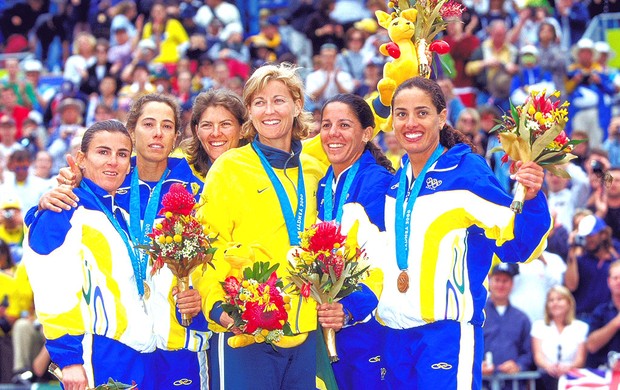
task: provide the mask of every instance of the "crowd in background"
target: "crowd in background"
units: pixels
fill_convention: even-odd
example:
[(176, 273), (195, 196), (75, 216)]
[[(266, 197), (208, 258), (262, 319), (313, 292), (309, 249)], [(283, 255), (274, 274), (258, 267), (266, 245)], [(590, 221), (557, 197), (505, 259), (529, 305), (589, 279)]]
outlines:
[[(0, 94), (0, 269), (0, 384), (27, 370), (40, 377), (46, 369), (37, 366), (43, 338), (30, 335), (40, 342), (16, 349), (24, 323), (36, 323), (28, 293), (3, 290), (2, 278), (26, 278), (19, 266), (23, 236), (23, 214), (38, 203), (39, 196), (57, 183), (53, 178), (66, 163), (65, 154), (78, 152), (84, 130), (93, 123), (113, 118), (125, 123), (131, 103), (144, 94), (156, 92), (174, 96), (183, 109), (184, 138), (191, 138), (189, 119), (194, 97), (205, 90), (226, 88), (241, 96), (245, 82), (254, 69), (266, 63), (287, 62), (301, 65), (307, 96), (306, 109), (318, 118), (324, 101), (339, 93), (354, 93), (366, 98), (375, 95), (387, 57), (379, 53), (379, 46), (389, 41), (387, 31), (376, 24), (374, 11), (388, 11), (386, 0), (294, 0), (279, 2), (233, 1), (81, 0), (69, 2), (57, 0), (6, 0), (0, 6), (1, 83)], [(575, 148), (576, 159), (566, 168), (572, 178), (566, 179), (547, 174), (544, 188), (555, 223), (544, 255), (536, 261), (491, 273), (486, 337), (498, 339), (499, 347), (488, 341), (489, 358), (482, 367), (487, 376), (495, 372), (513, 373), (538, 368), (554, 379), (571, 367), (604, 365), (603, 352), (620, 346), (620, 337), (610, 330), (606, 339), (596, 332), (608, 326), (620, 308), (620, 284), (614, 278), (613, 261), (620, 257), (620, 72), (608, 64), (615, 54), (607, 41), (596, 42), (582, 37), (591, 19), (602, 12), (620, 12), (620, 2), (608, 0), (560, 0), (554, 1), (462, 0), (468, 9), (459, 20), (451, 20), (443, 38), (451, 47), (449, 58), (436, 58), (433, 77), (437, 78), (448, 101), (448, 122), (469, 137), (479, 154), (483, 155), (508, 193), (514, 184), (501, 153), (491, 153), (499, 141), (490, 131), (511, 103), (522, 104), (529, 88), (559, 90), (570, 103), (568, 130), (572, 139), (589, 139)], [(382, 133), (375, 139), (397, 169), (403, 152), (391, 133)], [(568, 312), (557, 309), (555, 301), (568, 302)], [(550, 339), (545, 332), (558, 336), (553, 346), (542, 341)], [(574, 334), (562, 331), (573, 322)], [(514, 337), (505, 337), (507, 328), (514, 330)]]

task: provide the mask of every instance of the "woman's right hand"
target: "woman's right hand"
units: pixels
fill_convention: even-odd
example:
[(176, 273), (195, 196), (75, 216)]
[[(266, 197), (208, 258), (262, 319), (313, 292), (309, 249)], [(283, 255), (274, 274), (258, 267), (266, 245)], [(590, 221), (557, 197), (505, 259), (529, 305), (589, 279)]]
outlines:
[(85, 370), (83, 366), (79, 364), (67, 366), (62, 369), (62, 383), (65, 390), (83, 390), (87, 389), (88, 385), (88, 381)]
[(240, 329), (234, 326), (234, 321), (232, 317), (228, 314), (225, 312), (223, 312), (220, 317), (219, 321), (220, 325), (230, 331), (234, 334), (237, 335), (242, 333)]

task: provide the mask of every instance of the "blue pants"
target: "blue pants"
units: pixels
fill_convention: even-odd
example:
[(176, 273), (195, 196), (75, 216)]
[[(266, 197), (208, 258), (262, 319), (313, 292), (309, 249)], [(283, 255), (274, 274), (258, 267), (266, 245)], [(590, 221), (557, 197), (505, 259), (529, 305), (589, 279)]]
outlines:
[(141, 353), (118, 341), (98, 335), (94, 335), (92, 341), (92, 349), (90, 362), (86, 358), (84, 366), (87, 372), (92, 369), (95, 386), (107, 383), (109, 378), (127, 384), (136, 383), (141, 390), (151, 390), (155, 389), (156, 378), (153, 374), (154, 368), (154, 353)]
[(233, 335), (229, 332), (213, 334), (208, 352), (211, 372), (210, 371), (211, 390), (249, 389), (290, 390), (303, 390), (314, 389), (316, 385), (316, 335), (314, 331), (309, 333), (308, 337), (304, 343), (294, 348), (284, 348), (274, 347), (265, 343), (254, 344), (239, 348), (231, 348), (226, 341)]
[(467, 323), (445, 320), (413, 328), (402, 330), (387, 328), (385, 347), (381, 356), (386, 368), (386, 374), (385, 379), (389, 389), (440, 389), (444, 390), (455, 389), (481, 389), (481, 369), (483, 350), (483, 335), (481, 327)]
[(336, 340), (337, 351), (340, 361), (331, 363), (339, 390), (354, 389), (378, 389), (386, 384), (382, 380), (382, 364), (380, 356), (383, 345), (386, 328), (378, 323), (373, 316), (370, 321), (342, 329), (337, 333)]
[(183, 349), (183, 350), (170, 351), (158, 349), (154, 352), (155, 365), (153, 368), (153, 373), (156, 377), (156, 389), (164, 390), (177, 388), (187, 390), (208, 390), (208, 382), (207, 351), (195, 352)]

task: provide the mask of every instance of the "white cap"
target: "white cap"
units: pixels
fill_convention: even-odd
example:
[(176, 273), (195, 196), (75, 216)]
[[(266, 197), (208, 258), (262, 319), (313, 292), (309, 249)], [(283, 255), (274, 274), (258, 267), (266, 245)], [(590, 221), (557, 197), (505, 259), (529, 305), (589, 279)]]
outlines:
[(591, 39), (587, 38), (582, 38), (576, 43), (576, 47), (578, 50), (585, 49), (593, 50), (594, 48), (594, 43)]
[(594, 50), (599, 53), (610, 53), (611, 49), (609, 44), (607, 42), (601, 41), (597, 41), (599, 42), (594, 43)]
[(536, 56), (538, 56), (539, 52), (536, 46), (529, 44), (527, 45), (525, 45), (521, 48), (520, 53), (521, 55), (530, 54)]
[(42, 63), (38, 60), (34, 59), (27, 59), (22, 62), (22, 67), (24, 72), (42, 72), (43, 68), (43, 67)]

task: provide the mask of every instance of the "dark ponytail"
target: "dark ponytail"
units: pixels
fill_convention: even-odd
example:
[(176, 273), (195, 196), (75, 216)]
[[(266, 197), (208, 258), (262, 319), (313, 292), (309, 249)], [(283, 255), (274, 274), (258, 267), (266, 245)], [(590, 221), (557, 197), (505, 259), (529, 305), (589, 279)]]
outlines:
[(468, 145), (475, 153), (476, 148), (469, 138), (459, 131), (455, 129), (451, 126), (446, 124), (440, 132), (440, 144), (447, 149), (449, 149), (456, 145), (461, 143)]
[(392, 165), (390, 161), (379, 147), (371, 141), (368, 141), (365, 146), (365, 151), (369, 151), (375, 159), (378, 164), (386, 169), (391, 173), (395, 173), (395, 169)]

